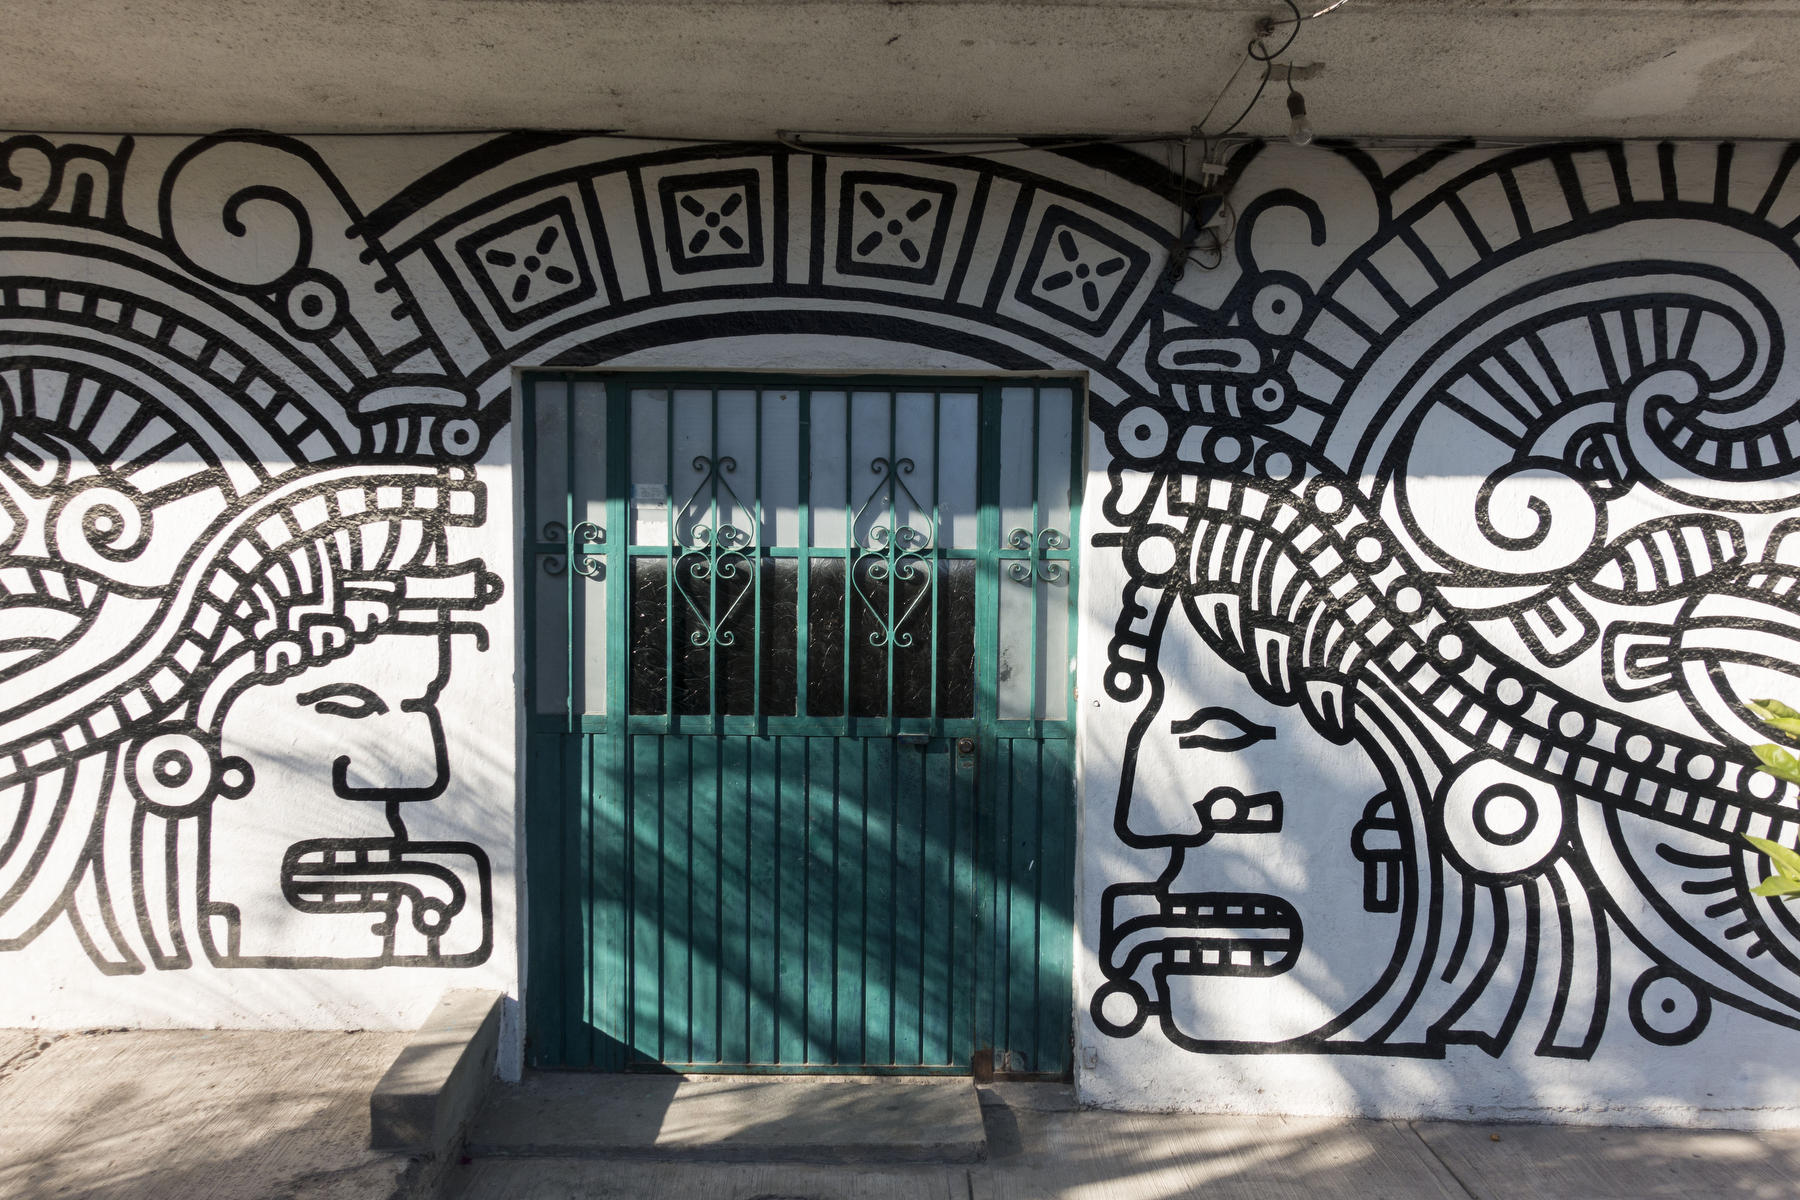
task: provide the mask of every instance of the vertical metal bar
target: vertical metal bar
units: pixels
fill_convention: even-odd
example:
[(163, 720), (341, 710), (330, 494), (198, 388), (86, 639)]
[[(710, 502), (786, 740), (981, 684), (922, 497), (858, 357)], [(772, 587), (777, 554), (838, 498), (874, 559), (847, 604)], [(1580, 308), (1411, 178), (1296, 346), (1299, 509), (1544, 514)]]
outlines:
[[(534, 733), (528, 737), (526, 820), (526, 855), (529, 862), (540, 865), (527, 879), (529, 983), (525, 996), (530, 1065), (550, 1065), (560, 1062), (562, 1031), (566, 1023), (562, 1001), (566, 983), (558, 944), (560, 892), (548, 867), (556, 834), (554, 801), (563, 782), (549, 766), (555, 755), (544, 752), (543, 741), (549, 740), (555, 750), (561, 750), (562, 738), (542, 739)], [(537, 485), (537, 377), (526, 375), (521, 386), (520, 459), (525, 481), (522, 506), (525, 520), (524, 546), (532, 547), (544, 541)], [(538, 677), (537, 641), (550, 632), (537, 627), (537, 595), (551, 584), (543, 578), (540, 554), (528, 548), (520, 565), (528, 596), (525, 611), (533, 616), (524, 622), (525, 663), (531, 664), (531, 713), (537, 713), (540, 689), (548, 682)], [(546, 815), (553, 817), (546, 828)]]
[(628, 494), (632, 429), (629, 386), (608, 380), (604, 388), (607, 455), (604, 550), (606, 563), (605, 590), (608, 606), (606, 625), (608, 631), (607, 696), (608, 727), (622, 733), (629, 710), (626, 692), (629, 676), (627, 668), (631, 648), (629, 617), (632, 530), (629, 523)]
[(750, 953), (751, 922), (749, 916), (755, 896), (752, 881), (752, 807), (745, 792), (748, 782), (750, 742), (755, 739), (722, 739), (714, 784), (719, 821), (720, 895), (718, 926), (721, 1001), (718, 1029), (720, 1059), (727, 1063), (751, 1063), (749, 1035), (753, 960)]
[(835, 873), (834, 843), (823, 816), (833, 799), (834, 758), (830, 739), (795, 737), (805, 760), (804, 818), (807, 831), (807, 867), (803, 914), (806, 1018), (804, 1044), (805, 1060), (809, 1065), (833, 1062), (829, 1029), (835, 992), (835, 976), (830, 959), (829, 925), (833, 904), (828, 889)]
[(888, 570), (886, 583), (887, 603), (886, 621), (888, 628), (886, 643), (886, 711), (889, 737), (898, 733), (895, 701), (896, 643), (899, 631), (895, 627), (896, 595), (899, 585), (899, 531), (898, 495), (900, 490), (897, 427), (898, 391), (889, 391), (888, 395), (889, 535), (887, 550)]
[(929, 656), (929, 702), (928, 713), (935, 725), (942, 725), (938, 692), (938, 663), (941, 647), (940, 593), (942, 569), (946, 563), (941, 516), (942, 393), (934, 391), (932, 395), (932, 534), (927, 585), (931, 588), (931, 634)]
[(795, 716), (810, 716), (809, 693), (809, 657), (811, 645), (811, 632), (809, 623), (810, 559), (812, 536), (811, 503), (811, 388), (802, 388), (799, 395), (797, 483), (798, 519), (798, 552), (796, 623), (797, 674)]
[(632, 750), (633, 796), (645, 803), (634, 803), (631, 810), (630, 865), (632, 881), (630, 958), (632, 975), (630, 1013), (630, 1051), (634, 1057), (651, 1057), (660, 1054), (661, 1024), (661, 930), (664, 924), (661, 904), (663, 863), (661, 825), (664, 800), (660, 784), (666, 776), (666, 752), (673, 738), (651, 733), (640, 738)]
[(711, 468), (709, 563), (707, 624), (709, 631), (707, 646), (708, 702), (712, 731), (716, 736), (720, 731), (720, 719), (717, 689), (717, 653), (719, 632), (718, 579), (720, 567), (721, 528), (719, 496), (723, 467), (719, 444), (718, 389), (709, 389)]
[[(596, 1047), (594, 1038), (595, 1008), (595, 989), (599, 972), (595, 956), (597, 907), (595, 901), (597, 874), (593, 869), (595, 854), (595, 802), (596, 798), (595, 757), (605, 751), (604, 739), (585, 734), (580, 737), (581, 788), (577, 805), (579, 892), (580, 955), (583, 966), (581, 1020), (579, 1036), (583, 1063), (593, 1064)], [(573, 401), (573, 386), (568, 390)]]
[(675, 900), (686, 894), (686, 873), (691, 863), (685, 854), (675, 855), (671, 848), (680, 840), (680, 832), (671, 828), (672, 819), (681, 811), (670, 797), (670, 784), (675, 783), (686, 794), (691, 773), (690, 756), (693, 738), (674, 734), (662, 739), (664, 753), (657, 782), (659, 798), (656, 843), (661, 867), (658, 877), (657, 906), (658, 964), (656, 1053), (659, 1061), (668, 1061), (673, 1040), (671, 1026), (672, 1004), (685, 1012), (686, 992), (692, 977), (680, 973), (681, 996), (673, 996), (677, 972), (673, 967), (681, 948), (673, 942)]
[(679, 512), (673, 464), (673, 449), (676, 414), (675, 391), (672, 386), (663, 389), (663, 402), (665, 410), (665, 530), (666, 537), (664, 618), (665, 632), (665, 714), (672, 730), (675, 707), (676, 682), (674, 664), (674, 642), (678, 609), (675, 576), (675, 533)]
[[(905, 897), (901, 871), (900, 843), (905, 825), (911, 814), (905, 811), (903, 783), (898, 743), (891, 738), (884, 743), (888, 767), (886, 836), (887, 848), (887, 911), (881, 915), (888, 932), (886, 939), (886, 1006), (888, 1063), (901, 1063), (900, 1027), (902, 907)], [(893, 638), (889, 638), (889, 704), (890, 734), (893, 730)], [(890, 429), (892, 425), (894, 396), (890, 394)], [(895, 585), (890, 572), (890, 612), (892, 608), (892, 590)]]
[(954, 890), (956, 877), (955, 794), (952, 755), (936, 750), (924, 755), (921, 804), (923, 833), (920, 860), (920, 895), (924, 898), (921, 925), (919, 966), (920, 1062), (942, 1066), (952, 1061), (952, 1025), (949, 1019), (957, 978), (966, 973), (966, 964), (957, 958), (953, 926), (958, 910)]
[(518, 430), (519, 463), (524, 481), (521, 496), (521, 507), (524, 529), (521, 557), (518, 567), (528, 593), (526, 611), (530, 616), (523, 621), (523, 661), (530, 665), (530, 685), (527, 712), (534, 716), (539, 710), (542, 681), (538, 678), (536, 650), (542, 631), (538, 629), (537, 597), (542, 586), (540, 557), (534, 546), (543, 542), (539, 507), (537, 462), (539, 455), (537, 436), (536, 378), (527, 374), (521, 382), (521, 409)]
[(847, 386), (843, 393), (845, 434), (845, 452), (844, 456), (846, 532), (844, 587), (844, 641), (842, 682), (844, 727), (847, 733), (852, 727), (852, 717), (850, 683), (853, 658), (853, 619), (854, 579), (858, 545), (854, 503), (855, 487), (852, 483), (854, 392)]
[[(596, 790), (593, 758), (606, 751), (604, 740), (584, 731), (581, 735), (581, 798), (576, 819), (580, 833), (581, 965), (581, 1041), (583, 1045), (582, 1061), (594, 1062), (594, 986), (599, 976), (599, 964), (594, 954), (598, 913), (594, 904), (594, 797)], [(587, 587), (581, 591), (581, 709), (587, 709)], [(573, 375), (566, 386), (568, 400), (563, 407), (572, 454), (581, 417), (576, 416), (576, 388)], [(571, 542), (580, 545), (584, 559), (587, 554), (587, 534), (572, 534), (577, 525), (571, 524)], [(569, 470), (569, 495), (573, 508), (576, 495), (576, 474)], [(576, 580), (573, 557), (565, 573), (572, 589)], [(578, 524), (587, 524), (587, 506), (584, 499)], [(574, 674), (571, 670), (568, 693), (574, 696)], [(569, 621), (575, 622), (573, 603), (569, 605)], [(594, 469), (592, 462), (582, 462), (585, 472)], [(584, 586), (588, 576), (580, 576)]]
[(1034, 384), (1031, 388), (1031, 497), (1032, 509), (1030, 558), (1026, 561), (1030, 571), (1026, 581), (1031, 599), (1028, 652), (1030, 663), (1028, 702), (1031, 721), (1030, 736), (1035, 739), (1040, 736), (1042, 711), (1039, 702), (1041, 642), (1038, 567), (1043, 548), (1040, 544), (1042, 519), (1040, 485), (1041, 451), (1041, 390)]
[(954, 768), (954, 758), (948, 774), (947, 797), (949, 808), (949, 922), (946, 938), (946, 1011), (945, 1062), (951, 1062), (974, 1048), (972, 1011), (973, 983), (980, 966), (978, 954), (969, 953), (975, 939), (976, 883), (973, 840), (968, 833), (972, 829), (974, 807), (965, 782)]
[[(632, 567), (628, 496), (632, 430), (630, 389), (625, 383), (606, 382), (607, 474), (606, 594), (608, 598), (607, 726), (609, 733), (605, 811), (609, 818), (599, 849), (599, 871), (606, 900), (606, 931), (599, 940), (598, 954), (606, 969), (602, 987), (611, 1009), (599, 1032), (612, 1035), (611, 1045), (603, 1043), (602, 1069), (617, 1070), (624, 1068), (623, 1047), (629, 1044), (626, 1015), (629, 1011), (629, 911), (631, 871), (629, 741), (630, 576)], [(623, 869), (606, 869), (611, 864), (623, 864)]]
[(994, 1046), (996, 997), (1004, 959), (996, 953), (994, 935), (1002, 842), (996, 824), (995, 720), (998, 701), (998, 636), (1001, 524), (999, 504), (1000, 394), (998, 384), (984, 384), (978, 407), (977, 538), (976, 609), (975, 620), (977, 756), (971, 853), (974, 863), (974, 954), (976, 974), (972, 1037), (976, 1049)]
[(769, 789), (777, 773), (780, 738), (746, 740), (742, 792), (746, 816), (744, 838), (747, 886), (752, 901), (747, 911), (745, 945), (747, 969), (746, 1039), (750, 1061), (772, 1062), (775, 1056), (777, 987), (775, 946), (780, 932), (776, 918), (776, 854), (778, 802)]
[(866, 767), (868, 740), (836, 736), (832, 740), (836, 755), (834, 815), (836, 880), (835, 885), (835, 937), (836, 1021), (834, 1033), (839, 1062), (867, 1063), (866, 1010), (867, 976), (864, 948), (868, 935), (865, 895), (868, 881), (865, 836), (869, 790)]
[(726, 894), (729, 884), (728, 877), (722, 778), (722, 763), (725, 748), (724, 739), (713, 739), (707, 758), (710, 768), (700, 779), (706, 788), (707, 803), (710, 809), (712, 841), (706, 853), (705, 864), (710, 875), (713, 906), (710, 934), (710, 955), (712, 982), (710, 1010), (698, 1027), (706, 1033), (709, 1056), (703, 1057), (696, 1051), (696, 1061), (724, 1062), (723, 1033), (728, 971), (725, 938)]
[(763, 390), (759, 388), (755, 390), (754, 413), (754, 475), (751, 493), (751, 511), (744, 515), (752, 523), (750, 597), (753, 624), (752, 713), (757, 719), (759, 733), (763, 728), (763, 713), (761, 701), (762, 631), (761, 583), (762, 569), (766, 561), (763, 551), (762, 495), (761, 491), (763, 452)]
[(585, 1059), (591, 1051), (586, 1030), (591, 1016), (591, 988), (593, 977), (590, 885), (582, 866), (588, 859), (588, 827), (589, 799), (592, 795), (591, 745), (581, 728), (581, 708), (575, 701), (576, 657), (583, 645), (577, 628), (576, 583), (581, 577), (575, 569), (578, 549), (575, 508), (576, 479), (574, 393), (572, 376), (561, 375), (563, 419), (561, 431), (564, 446), (565, 626), (565, 718), (570, 736), (563, 761), (569, 762), (571, 753), (577, 765), (570, 782), (580, 781), (575, 802), (563, 801), (562, 888), (580, 899), (565, 912), (566, 924), (562, 932), (565, 944), (574, 944), (583, 975), (573, 990), (580, 1011), (573, 1013), (575, 1028), (565, 1044), (568, 1051)]
[(1039, 919), (1045, 929), (1038, 940), (1044, 949), (1041, 980), (1049, 997), (1039, 999), (1037, 1044), (1039, 1053), (1033, 1069), (1061, 1073), (1068, 1070), (1071, 1051), (1070, 1022), (1074, 946), (1073, 911), (1075, 861), (1073, 847), (1074, 808), (1072, 738), (1053, 738), (1044, 741), (1045, 782), (1041, 785), (1045, 799), (1042, 839), (1041, 882), (1045, 895)]
[(825, 897), (830, 918), (830, 977), (833, 982), (828, 1039), (830, 1063), (845, 1063), (845, 1040), (841, 1035), (844, 994), (843, 945), (841, 907), (834, 901), (843, 867), (841, 856), (843, 842), (842, 823), (842, 739), (820, 738), (812, 741), (825, 747), (823, 757), (830, 761), (831, 847), (832, 874), (827, 881), (830, 893)]
[(1082, 500), (1086, 480), (1085, 469), (1088, 438), (1083, 387), (1071, 385), (1071, 438), (1069, 510), (1069, 558), (1067, 566), (1068, 594), (1065, 602), (1068, 606), (1063, 669), (1066, 687), (1069, 691), (1067, 714), (1072, 723), (1076, 718), (1076, 698), (1073, 674), (1068, 664), (1078, 661), (1079, 631), (1079, 608), (1078, 597)]
[(565, 716), (569, 732), (578, 733), (581, 728), (579, 711), (574, 703), (575, 657), (579, 643), (576, 634), (575, 581), (579, 576), (575, 569), (576, 523), (574, 512), (575, 477), (575, 456), (573, 432), (573, 385), (568, 375), (563, 375), (563, 422), (561, 430), (565, 453), (564, 502), (565, 559), (564, 582), (566, 596), (565, 621)]
[(915, 973), (916, 999), (913, 1009), (914, 1023), (913, 1033), (914, 1063), (927, 1062), (926, 1050), (927, 956), (930, 952), (926, 938), (927, 917), (935, 898), (929, 895), (927, 863), (932, 857), (930, 792), (925, 752), (916, 756), (918, 761), (917, 788), (912, 798), (912, 808), (917, 825), (916, 838), (912, 844), (917, 854), (915, 942), (909, 964)]
[(807, 811), (807, 762), (805, 738), (786, 736), (775, 738), (777, 778), (775, 796), (777, 932), (774, 945), (776, 992), (775, 1061), (787, 1066), (805, 1063), (809, 980), (806, 975), (806, 898), (812, 853)]

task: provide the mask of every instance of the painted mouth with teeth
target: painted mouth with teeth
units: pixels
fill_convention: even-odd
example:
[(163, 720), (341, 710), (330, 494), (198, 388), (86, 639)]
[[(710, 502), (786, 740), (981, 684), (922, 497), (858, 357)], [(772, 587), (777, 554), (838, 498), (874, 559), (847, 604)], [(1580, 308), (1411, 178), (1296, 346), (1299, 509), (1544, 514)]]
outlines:
[(1116, 979), (1132, 978), (1146, 958), (1158, 957), (1167, 973), (1222, 977), (1267, 977), (1282, 974), (1297, 963), (1303, 940), (1302, 920), (1291, 904), (1273, 895), (1241, 892), (1207, 892), (1178, 894), (1110, 889), (1103, 901), (1103, 923), (1110, 932), (1107, 974)]
[(434, 859), (449, 857), (430, 853), (431, 846), (410, 844), (389, 838), (337, 838), (302, 841), (290, 847), (282, 863), (281, 884), (284, 897), (299, 911), (319, 914), (380, 913), (387, 924), (396, 920), (404, 904), (418, 934), (440, 936), (466, 904), (466, 888), (452, 867)]

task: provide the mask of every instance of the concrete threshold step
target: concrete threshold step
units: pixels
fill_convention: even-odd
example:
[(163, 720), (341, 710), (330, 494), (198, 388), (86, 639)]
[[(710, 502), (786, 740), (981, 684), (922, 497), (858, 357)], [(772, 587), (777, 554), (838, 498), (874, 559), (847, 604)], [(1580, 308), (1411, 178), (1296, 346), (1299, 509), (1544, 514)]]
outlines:
[(987, 1147), (977, 1090), (969, 1079), (725, 1076), (650, 1076), (531, 1071), (518, 1085), (497, 1085), (469, 1133), (468, 1152), (475, 1157), (533, 1156), (740, 1162), (863, 1163), (963, 1163), (983, 1160)]

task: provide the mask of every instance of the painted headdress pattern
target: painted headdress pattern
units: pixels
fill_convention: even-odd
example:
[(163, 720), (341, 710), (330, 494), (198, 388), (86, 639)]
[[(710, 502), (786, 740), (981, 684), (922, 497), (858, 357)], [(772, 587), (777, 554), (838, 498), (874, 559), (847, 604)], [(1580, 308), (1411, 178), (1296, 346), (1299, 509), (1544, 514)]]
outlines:
[[(186, 836), (214, 798), (241, 786), (215, 741), (234, 696), (393, 632), (482, 633), (503, 573), (463, 545), (493, 543), (489, 498), (474, 469), (506, 425), (513, 367), (549, 362), (583, 366), (702, 339), (806, 333), (905, 343), (998, 369), (1084, 369), (1102, 456), (1086, 549), (1123, 573), (1103, 672), (1114, 728), (1162, 687), (1162, 645), (1175, 627), (1332, 741), (1365, 747), (1391, 780), (1363, 815), (1355, 846), (1377, 869), (1368, 902), (1404, 909), (1410, 924), (1377, 996), (1291, 1049), (1433, 1055), (1460, 1041), (1498, 1053), (1531, 1029), (1537, 1054), (1587, 1057), (1608, 1029), (1612, 974), (1633, 963), (1628, 1019), (1652, 1043), (1692, 1039), (1716, 1002), (1800, 1025), (1800, 923), (1748, 891), (1764, 867), (1738, 834), (1800, 840), (1800, 795), (1745, 767), (1745, 699), (1793, 691), (1800, 545), (1800, 366), (1788, 350), (1800, 296), (1800, 150), (1602, 143), (1376, 156), (1346, 147), (1296, 157), (1245, 146), (1226, 175), (1238, 217), (1216, 272), (1167, 270), (1183, 188), (1145, 158), (1099, 149), (902, 162), (741, 145), (677, 147), (521, 134), (474, 146), (366, 211), (331, 171), (324, 144), (247, 134), (176, 145), (8, 139), (0, 230), (0, 946), (19, 947), (66, 915), (106, 971), (187, 964), (146, 839)], [(1096, 935), (1106, 992), (1131, 998), (1136, 1023), (1094, 1018), (1099, 1029), (1127, 1037), (1165, 1005), (1140, 971), (1162, 951), (1109, 918)], [(1529, 814), (1527, 835), (1496, 831), (1480, 815), (1501, 794)], [(1121, 914), (1143, 885), (1114, 880)]]

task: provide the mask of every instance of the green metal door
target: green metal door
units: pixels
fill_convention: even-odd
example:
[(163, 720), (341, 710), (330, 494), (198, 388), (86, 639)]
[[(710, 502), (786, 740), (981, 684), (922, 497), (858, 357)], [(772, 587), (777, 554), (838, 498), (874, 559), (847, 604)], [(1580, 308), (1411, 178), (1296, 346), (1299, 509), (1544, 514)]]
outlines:
[(978, 1060), (1021, 1075), (1065, 1077), (1070, 1069), (1074, 611), (1084, 397), (1068, 379), (947, 380), (538, 375), (525, 380), (530, 698), (527, 774), (528, 1059), (536, 1066), (634, 1070), (967, 1073)]

